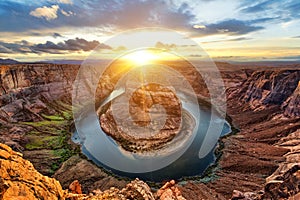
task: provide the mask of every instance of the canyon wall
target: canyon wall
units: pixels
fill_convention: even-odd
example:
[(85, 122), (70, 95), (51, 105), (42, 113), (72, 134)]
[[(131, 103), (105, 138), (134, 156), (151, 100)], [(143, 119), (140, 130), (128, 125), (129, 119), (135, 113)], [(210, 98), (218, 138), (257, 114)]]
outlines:
[[(228, 66), (221, 71), (227, 90), (227, 110), (232, 122), (239, 131), (238, 133), (221, 139), (220, 148), (222, 155), (216, 167), (213, 171), (209, 182), (205, 183), (193, 182), (182, 183), (176, 186), (174, 182), (168, 184), (164, 189), (169, 195), (183, 199), (230, 199), (234, 190), (233, 199), (286, 199), (299, 197), (299, 190), (300, 120), (300, 70), (294, 68), (286, 69), (275, 68), (241, 69), (236, 66)], [(0, 74), (0, 143), (5, 143), (14, 150), (23, 153), (23, 157), (32, 162), (34, 167), (44, 175), (54, 175), (66, 189), (73, 180), (78, 179), (84, 193), (89, 193), (100, 187), (104, 192), (95, 191), (94, 196), (127, 195), (125, 191), (142, 199), (147, 194), (149, 199), (154, 198), (158, 199), (167, 194), (163, 192), (154, 193), (142, 183), (137, 181), (127, 185), (128, 181), (120, 180), (108, 175), (91, 163), (79, 156), (80, 154), (70, 140), (70, 126), (72, 121), (71, 100), (71, 94), (72, 84), (76, 76), (79, 66), (41, 64), (43, 65), (23, 65), (1, 66)], [(38, 174), (38, 180), (46, 180), (35, 184), (29, 177), (22, 179), (11, 180), (8, 175), (1, 175), (0, 184), (0, 195), (12, 191), (8, 186), (13, 187), (24, 184), (24, 188), (33, 199), (39, 199), (35, 195), (53, 195), (62, 199), (62, 193), (61, 186), (53, 179), (47, 179)], [(5, 170), (9, 163), (9, 169), (0, 174), (9, 173), (15, 162), (19, 162), (20, 173), (26, 172), (31, 173), (33, 169), (31, 164), (21, 159), (21, 155), (2, 145), (0, 149), (1, 170)], [(37, 193), (38, 187), (48, 187), (44, 194)], [(78, 173), (78, 168), (84, 168)], [(7, 183), (2, 183), (4, 178)], [(27, 184), (26, 179), (31, 180)], [(28, 184), (34, 187), (28, 188)], [(118, 188), (110, 188), (114, 185)], [(142, 189), (146, 190), (141, 194)]]

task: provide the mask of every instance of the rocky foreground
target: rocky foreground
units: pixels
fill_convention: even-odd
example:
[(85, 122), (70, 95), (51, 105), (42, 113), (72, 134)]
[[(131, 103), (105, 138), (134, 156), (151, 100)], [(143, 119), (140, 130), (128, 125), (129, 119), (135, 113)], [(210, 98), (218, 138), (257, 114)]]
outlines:
[[(218, 63), (227, 89), (227, 110), (233, 124), (239, 129), (239, 133), (222, 138), (219, 149), (222, 153), (217, 166), (212, 170), (210, 181), (206, 182), (192, 181), (176, 183), (172, 181), (168, 182), (160, 190), (155, 191), (140, 180), (131, 181), (117, 178), (108, 174), (81, 156), (76, 147), (70, 140), (70, 124), (72, 120), (70, 107), (71, 87), (75, 77), (78, 66), (60, 66), (56, 65), (38, 66), (1, 66), (0, 129), (0, 146), (0, 198), (7, 199), (62, 199), (66, 198), (79, 199), (185, 199), (189, 200), (206, 199), (300, 199), (300, 84), (300, 65), (277, 68), (233, 66), (225, 63)], [(44, 175), (55, 177), (50, 178)]]
[(150, 187), (142, 181), (137, 179), (127, 184), (123, 189), (119, 189), (112, 187), (108, 190), (102, 191), (98, 189), (93, 191), (87, 195), (82, 193), (81, 184), (76, 180), (71, 183), (68, 190), (63, 190), (59, 182), (53, 178), (50, 178), (39, 173), (30, 162), (22, 158), (22, 154), (14, 151), (6, 145), (0, 143), (0, 175), (1, 173), (0, 182), (0, 199), (6, 200), (19, 199), (29, 200), (38, 199), (62, 199), (86, 200), (99, 199), (118, 199), (122, 200), (131, 199), (143, 199), (152, 200), (160, 198), (161, 199), (173, 199), (184, 200), (179, 189), (175, 185), (175, 181), (171, 181), (167, 183), (159, 190), (155, 193), (151, 191)]

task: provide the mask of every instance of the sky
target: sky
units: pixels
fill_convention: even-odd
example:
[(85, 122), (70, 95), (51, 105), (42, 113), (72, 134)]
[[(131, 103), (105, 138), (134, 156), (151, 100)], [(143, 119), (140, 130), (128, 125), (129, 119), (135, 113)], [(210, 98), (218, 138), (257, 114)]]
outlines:
[[(101, 49), (103, 56), (114, 56), (114, 52), (125, 51), (130, 45), (129, 41), (116, 44), (108, 41), (122, 32), (138, 28), (151, 27), (160, 27), (175, 31), (183, 35), (184, 38), (165, 41), (154, 41), (154, 46), (165, 48), (169, 50), (181, 48), (185, 51), (189, 51), (183, 41), (187, 38), (194, 41), (207, 52), (209, 56), (216, 60), (249, 61), (261, 61), (270, 60), (291, 61), (300, 60), (300, 0), (294, 0), (190, 0), (184, 1), (176, 0), (39, 0), (0, 0), (0, 58), (10, 58), (22, 61), (56, 60), (63, 59), (76, 59), (83, 60), (87, 58), (94, 48)], [(191, 50), (186, 56), (196, 57)]]

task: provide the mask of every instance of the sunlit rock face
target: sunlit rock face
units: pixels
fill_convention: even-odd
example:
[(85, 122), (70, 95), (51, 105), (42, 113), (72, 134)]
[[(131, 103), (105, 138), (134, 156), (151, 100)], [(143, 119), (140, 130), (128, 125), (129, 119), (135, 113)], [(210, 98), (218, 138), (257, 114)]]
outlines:
[(9, 147), (5, 145), (0, 143), (0, 199), (6, 200), (19, 199), (35, 200), (36, 199), (64, 199), (64, 192), (59, 182), (53, 178), (50, 178), (41, 174), (33, 167), (32, 163), (24, 159), (22, 154), (14, 151)]
[[(151, 118), (159, 119), (166, 114), (167, 118), (164, 127), (165, 130), (172, 130), (172, 132), (177, 132), (180, 126), (181, 118), (181, 104), (179, 100), (172, 90), (166, 87), (160, 85), (151, 83), (153, 84), (148, 84), (139, 88), (135, 91), (130, 99), (130, 106), (129, 111), (135, 123), (140, 126), (148, 126), (150, 125), (155, 127), (155, 124), (151, 124)], [(159, 109), (162, 105), (163, 109)], [(160, 106), (154, 106), (159, 104)]]
[[(111, 105), (105, 107), (100, 109), (99, 113), (103, 113), (99, 116), (101, 127), (105, 133), (110, 136), (122, 147), (126, 150), (133, 152), (139, 152), (150, 151), (154, 149), (160, 149), (175, 137), (180, 132), (182, 121), (182, 109), (180, 101), (172, 89), (168, 87), (153, 83), (149, 83), (140, 87), (131, 93), (131, 96), (129, 102), (129, 114), (132, 119), (126, 119), (126, 117), (119, 117), (126, 120), (116, 123), (113, 114)], [(123, 106), (122, 101), (116, 102), (115, 109), (122, 111)], [(125, 115), (125, 112), (118, 112), (118, 115)], [(121, 96), (127, 94), (123, 94), (118, 98), (122, 98)]]
[(296, 117), (300, 116), (300, 79), (297, 87), (291, 96), (283, 103), (282, 108), (284, 108), (285, 111), (284, 112), (285, 115), (291, 117)]

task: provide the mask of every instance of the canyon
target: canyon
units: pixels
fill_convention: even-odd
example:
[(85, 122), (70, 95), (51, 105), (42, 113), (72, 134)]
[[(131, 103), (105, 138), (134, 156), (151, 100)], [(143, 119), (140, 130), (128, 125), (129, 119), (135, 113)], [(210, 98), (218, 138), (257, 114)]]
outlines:
[[(35, 64), (29, 65), (23, 64), (1, 66), (0, 75), (0, 144), (0, 164), (1, 168), (0, 195), (3, 199), (10, 199), (17, 194), (25, 199), (62, 199), (66, 198), (85, 199), (209, 199), (298, 199), (300, 194), (300, 91), (300, 66), (296, 64), (288, 66), (280, 66), (276, 67), (235, 65), (224, 63), (216, 63), (220, 71), (226, 87), (227, 105), (227, 115), (235, 129), (233, 134), (222, 137), (216, 151), (220, 155), (217, 163), (209, 169), (205, 176), (195, 180), (181, 180), (177, 182), (169, 180), (149, 186), (144, 181), (118, 177), (103, 169), (98, 167), (81, 154), (79, 146), (70, 140), (73, 129), (71, 102), (72, 84), (76, 77), (79, 66), (73, 65)], [(97, 89), (105, 87), (111, 86), (102, 82)], [(75, 186), (80, 188), (80, 192), (76, 191)], [(205, 89), (204, 96), (208, 94)]]

